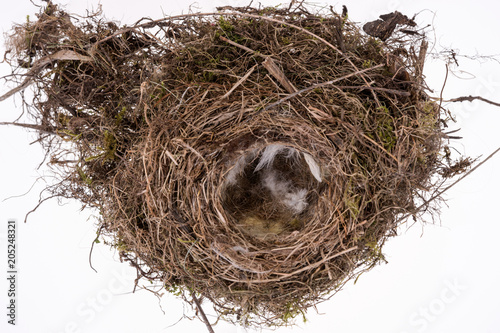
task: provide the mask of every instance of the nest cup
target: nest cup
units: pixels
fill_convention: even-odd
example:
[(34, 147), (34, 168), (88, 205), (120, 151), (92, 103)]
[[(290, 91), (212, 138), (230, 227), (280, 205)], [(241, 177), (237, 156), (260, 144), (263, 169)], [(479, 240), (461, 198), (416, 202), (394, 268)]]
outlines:
[(335, 12), (312, 13), (302, 5), (285, 8), (224, 8), (213, 14), (192, 14), (155, 20), (142, 20), (131, 27), (121, 27), (94, 14), (78, 22), (49, 1), (36, 20), (17, 27), (10, 43), (17, 49), (11, 59), (28, 68), (35, 87), (35, 102), (27, 103), (53, 165), (61, 176), (61, 182), (49, 189), (55, 195), (78, 199), (86, 206), (96, 208), (100, 212), (99, 231), (103, 238), (120, 251), (120, 257), (135, 267), (142, 278), (161, 283), (167, 290), (193, 303), (193, 295), (210, 300), (217, 315), (247, 325), (281, 326), (339, 290), (343, 284), (384, 259), (380, 249), (404, 216), (421, 214), (416, 208), (440, 183), (436, 177), (444, 165), (440, 152), (443, 142), (440, 108), (424, 93), (422, 71), (426, 43), (421, 34), (397, 34), (383, 42), (364, 34), (359, 27)]
[(318, 185), (321, 180), (320, 167), (308, 153), (300, 153), (294, 148), (274, 143), (267, 146), (260, 151), (252, 150), (241, 156), (235, 164), (226, 175), (221, 194), (223, 209), (238, 221), (237, 226), (248, 235), (262, 239), (273, 237), (287, 232), (300, 230), (312, 217), (310, 207), (317, 203)]

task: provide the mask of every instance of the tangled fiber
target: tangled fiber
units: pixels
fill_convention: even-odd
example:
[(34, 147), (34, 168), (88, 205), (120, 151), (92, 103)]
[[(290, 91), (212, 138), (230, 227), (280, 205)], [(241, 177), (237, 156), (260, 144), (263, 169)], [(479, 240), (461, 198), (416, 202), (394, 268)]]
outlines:
[(387, 238), (395, 234), (396, 227), (410, 216), (416, 219), (433, 207), (429, 199), (444, 181), (467, 167), (467, 163), (451, 166), (447, 157), (443, 110), (426, 93), (422, 72), (427, 44), (425, 37), (406, 22), (405, 28), (381, 39), (367, 35), (344, 14), (327, 11), (313, 13), (301, 4), (283, 8), (220, 8), (218, 13), (189, 14), (153, 20), (143, 19), (131, 26), (119, 26), (96, 13), (77, 19), (49, 1), (35, 20), (16, 27), (10, 39), (10, 65), (27, 74), (11, 94), (33, 85), (35, 98), (25, 102), (35, 122), (23, 125), (37, 130), (52, 165), (60, 176), (60, 181), (49, 188), (51, 195), (76, 199), (100, 212), (99, 234), (119, 250), (120, 257), (135, 267), (141, 278), (164, 285), (165, 289), (189, 301), (209, 299), (218, 315), (245, 325), (283, 325), (340, 289), (342, 285), (383, 260), (381, 249)]

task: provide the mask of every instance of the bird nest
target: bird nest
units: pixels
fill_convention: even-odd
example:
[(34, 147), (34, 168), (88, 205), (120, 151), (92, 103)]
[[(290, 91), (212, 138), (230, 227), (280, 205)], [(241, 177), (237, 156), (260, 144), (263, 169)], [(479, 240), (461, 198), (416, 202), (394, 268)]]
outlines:
[(417, 217), (430, 208), (427, 199), (441, 185), (442, 173), (453, 174), (442, 153), (444, 145), (442, 110), (425, 92), (422, 71), (427, 43), (406, 21), (403, 31), (380, 38), (369, 36), (347, 18), (347, 13), (311, 12), (301, 5), (284, 8), (222, 8), (216, 13), (182, 15), (155, 20), (145, 19), (127, 27), (105, 20), (99, 13), (77, 19), (49, 2), (35, 20), (16, 27), (10, 40), (12, 65), (29, 74), (14, 92), (33, 84), (35, 97), (26, 103), (35, 122), (23, 125), (38, 130), (52, 166), (57, 169), (61, 181), (49, 188), (52, 195), (76, 199), (100, 212), (99, 235), (118, 249), (121, 258), (136, 267), (141, 278), (162, 284), (169, 291), (199, 305), (202, 298), (210, 300), (217, 314), (246, 325), (259, 324), (282, 325), (340, 289), (343, 284), (384, 259), (380, 248), (407, 216)]

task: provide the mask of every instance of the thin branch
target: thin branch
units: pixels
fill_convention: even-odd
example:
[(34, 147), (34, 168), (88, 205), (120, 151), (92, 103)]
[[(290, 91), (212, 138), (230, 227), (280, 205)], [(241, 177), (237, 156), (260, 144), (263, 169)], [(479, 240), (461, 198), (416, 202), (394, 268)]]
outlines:
[(404, 220), (410, 216), (411, 215), (413, 215), (418, 212), (423, 208), (427, 206), (428, 204), (436, 199), (453, 187), (458, 183), (475, 171), (500, 151), (500, 147), (499, 147), (486, 158), (473, 168), (467, 172), (461, 177), (459, 178), (454, 182), (445, 188), (443, 190), (439, 191), (430, 198), (426, 200), (419, 206), (415, 209), (415, 212), (406, 214), (397, 220), (396, 223), (398, 223)]
[(470, 96), (464, 96), (456, 98), (455, 98), (448, 100), (443, 101), (446, 102), (462, 102), (466, 101), (471, 102), (475, 100), (479, 100), (490, 104), (495, 106), (500, 107), (500, 103), (494, 102), (490, 100), (484, 98), (480, 96), (474, 96), (468, 95)]
[[(346, 49), (345, 47), (343, 31), (342, 30), (343, 22), (345, 19), (345, 17), (337, 17), (334, 33), (337, 40), (337, 42), (342, 53), (346, 53)], [(346, 8), (344, 5), (343, 8)]]
[(93, 270), (97, 273), (98, 273), (96, 269), (93, 267), (91, 259), (94, 246), (96, 242), (97, 242), (103, 228), (104, 228), (104, 224), (103, 226), (102, 224), (97, 232), (97, 235), (95, 239), (92, 242), (91, 248), (89, 254), (89, 264), (92, 269)]
[(208, 320), (199, 300), (196, 296), (194, 290), (193, 292), (192, 290), (191, 295), (201, 315), (202, 319), (206, 326), (209, 332), (210, 333), (215, 333), (209, 321)]
[(221, 97), (221, 99), (225, 99), (226, 98), (240, 85), (245, 81), (248, 79), (248, 78), (253, 72), (258, 65), (259, 64), (255, 64), (241, 79), (239, 79), (237, 83), (233, 85), (233, 87), (225, 94)]
[(439, 104), (439, 108), (441, 111), (443, 99), (442, 98), (444, 89), (446, 85), (447, 80), (449, 72), (449, 69), (447, 63), (446, 66), (446, 74), (441, 91), (440, 90)]
[(25, 215), (24, 223), (26, 223), (29, 215), (36, 211), (45, 201), (52, 199), (52, 198), (59, 197), (59, 195), (55, 194), (50, 196), (39, 200), (38, 204), (31, 210)]

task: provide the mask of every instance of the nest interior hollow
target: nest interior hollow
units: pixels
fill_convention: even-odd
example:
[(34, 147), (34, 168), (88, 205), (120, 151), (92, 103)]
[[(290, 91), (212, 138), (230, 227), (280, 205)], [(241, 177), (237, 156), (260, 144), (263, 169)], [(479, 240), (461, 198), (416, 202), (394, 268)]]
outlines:
[(235, 164), (229, 171), (222, 186), (222, 205), (225, 211), (237, 220), (237, 226), (250, 236), (263, 239), (300, 230), (311, 216), (314, 204), (318, 195), (318, 186), (321, 181), (320, 168), (311, 156), (306, 153), (300, 153), (293, 148), (277, 144), (270, 144), (259, 152), (253, 150), (240, 157)]
[(444, 165), (439, 152), (443, 145), (441, 110), (423, 91), (422, 58), (414, 50), (425, 50), (425, 38), (421, 34), (397, 35), (384, 41), (365, 35), (358, 26), (336, 12), (314, 13), (301, 6), (286, 8), (230, 8), (214, 14), (191, 14), (154, 21), (146, 20), (124, 28), (93, 15), (78, 22), (50, 1), (35, 21), (16, 27), (11, 44), (17, 48), (11, 59), (30, 71), (30, 78), (35, 84), (35, 98), (27, 104), (53, 165), (61, 175), (61, 182), (50, 188), (55, 195), (77, 199), (101, 212), (100, 231), (145, 280), (158, 281), (168, 290), (188, 300), (193, 292), (212, 301), (217, 314), (246, 325), (257, 324), (282, 325), (338, 290), (347, 281), (383, 259), (380, 248), (406, 213), (416, 216), (415, 206), (440, 183), (433, 178)]

